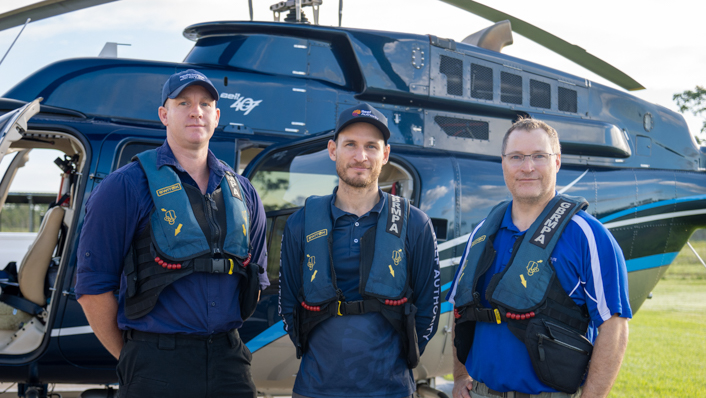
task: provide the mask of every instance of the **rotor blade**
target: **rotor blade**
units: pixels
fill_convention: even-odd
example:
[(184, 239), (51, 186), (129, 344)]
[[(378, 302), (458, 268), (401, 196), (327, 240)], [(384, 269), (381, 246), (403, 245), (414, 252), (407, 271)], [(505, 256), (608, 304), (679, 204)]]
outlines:
[(505, 20), (510, 20), (513, 31), (545, 47), (621, 87), (631, 91), (646, 89), (631, 77), (604, 61), (587, 52), (582, 48), (572, 44), (537, 27), (517, 18), (472, 0), (440, 0), (494, 22)]
[(29, 18), (35, 21), (90, 7), (115, 1), (117, 0), (45, 0), (21, 8), (10, 11), (0, 15), (0, 31), (21, 25)]

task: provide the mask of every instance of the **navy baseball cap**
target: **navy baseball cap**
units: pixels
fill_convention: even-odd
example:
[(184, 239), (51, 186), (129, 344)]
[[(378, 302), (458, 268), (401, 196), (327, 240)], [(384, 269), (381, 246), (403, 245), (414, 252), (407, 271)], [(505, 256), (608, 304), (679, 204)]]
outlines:
[(184, 71), (176, 73), (170, 76), (163, 86), (162, 97), (162, 107), (165, 104), (167, 99), (174, 99), (180, 94), (182, 90), (191, 85), (199, 85), (203, 87), (212, 95), (213, 99), (217, 101), (219, 97), (218, 91), (209, 79), (203, 74), (193, 69), (189, 69)]
[(388, 126), (386, 117), (372, 106), (366, 103), (362, 103), (345, 110), (339, 115), (336, 128), (333, 139), (335, 141), (342, 130), (349, 125), (358, 122), (365, 122), (373, 125), (380, 130), (386, 144), (390, 136), (390, 132)]

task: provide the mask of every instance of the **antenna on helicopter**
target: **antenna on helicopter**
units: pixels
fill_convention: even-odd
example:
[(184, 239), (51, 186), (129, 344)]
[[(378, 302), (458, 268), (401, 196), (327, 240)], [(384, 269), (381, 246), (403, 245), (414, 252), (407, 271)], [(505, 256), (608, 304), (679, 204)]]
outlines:
[(287, 0), (285, 1), (281, 1), (270, 6), (270, 10), (273, 11), (274, 19), (278, 23), (280, 20), (281, 12), (288, 11), (288, 13), (283, 22), (303, 23), (308, 24), (309, 22), (302, 10), (303, 7), (312, 7), (314, 14), (314, 24), (319, 25), (319, 8), (322, 3), (322, 0)]
[(342, 19), (342, 12), (343, 0), (339, 0), (339, 22), (338, 26), (341, 27)]
[(248, 0), (249, 9), (250, 21), (253, 21), (253, 11), (252, 0)]

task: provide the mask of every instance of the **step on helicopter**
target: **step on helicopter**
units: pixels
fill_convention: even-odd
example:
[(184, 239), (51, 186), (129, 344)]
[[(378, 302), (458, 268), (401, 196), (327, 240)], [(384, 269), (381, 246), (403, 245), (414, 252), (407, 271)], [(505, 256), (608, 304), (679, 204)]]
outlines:
[[(255, 313), (239, 332), (253, 354), (252, 374), (259, 392), (265, 396), (290, 395), (298, 365), (294, 348), (284, 330), (277, 309), (280, 240), (286, 220), (311, 195), (328, 194), (337, 183), (337, 174), (325, 150), (339, 111), (364, 100), (376, 106), (390, 121), (392, 156), (380, 175), (381, 189), (407, 198), (430, 216), (436, 232), (441, 263), (441, 298), (446, 294), (470, 233), (494, 205), (508, 197), (500, 165), (500, 146), (505, 131), (519, 117), (535, 117), (546, 121), (560, 132), (563, 164), (556, 181), (560, 192), (587, 198), (590, 212), (610, 230), (624, 251), (629, 274), (631, 307), (636, 312), (695, 230), (706, 228), (706, 148), (697, 145), (681, 115), (612, 88), (554, 69), (501, 53), (502, 48), (512, 43), (512, 31), (527, 37), (577, 63), (628, 91), (643, 88), (634, 79), (584, 50), (512, 16), (470, 0), (442, 0), (495, 23), (459, 41), (435, 36), (356, 29), (340, 27), (342, 0), (339, 5), (339, 28), (318, 25), (318, 12), (323, 0), (286, 0), (271, 6), (275, 21), (263, 22), (251, 20), (201, 23), (186, 27), (182, 33), (195, 44), (182, 63), (115, 58), (117, 43), (107, 45), (101, 57), (60, 60), (36, 71), (5, 93), (0, 100), (0, 157), (11, 159), (0, 183), (0, 205), (5, 203), (17, 172), (27, 163), (32, 150), (53, 149), (59, 153), (53, 172), (62, 183), (32, 245), (21, 261), (9, 266), (0, 282), (0, 382), (17, 382), (20, 397), (47, 397), (49, 383), (116, 384), (115, 360), (96, 339), (75, 297), (76, 250), (89, 194), (109, 173), (128, 163), (135, 154), (161, 145), (166, 133), (156, 114), (162, 83), (175, 71), (196, 68), (212, 79), (220, 94), (221, 121), (209, 145), (214, 153), (251, 180), (262, 199), (267, 213), (270, 288), (264, 291)], [(414, 372), (419, 397), (440, 397), (433, 378), (452, 373), (452, 305), (444, 301), (440, 304), (439, 328)], [(47, 0), (0, 15), (0, 30), (6, 28), (115, 0)], [(114, 389), (85, 391), (85, 397), (112, 396)], [(310, 22), (304, 11), (314, 14)]]

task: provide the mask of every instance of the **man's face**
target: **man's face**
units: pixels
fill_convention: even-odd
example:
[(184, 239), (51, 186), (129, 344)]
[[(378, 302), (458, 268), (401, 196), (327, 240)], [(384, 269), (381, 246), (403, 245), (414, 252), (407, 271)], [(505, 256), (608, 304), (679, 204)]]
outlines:
[(377, 181), (383, 165), (389, 160), (390, 147), (384, 143), (383, 136), (379, 129), (369, 123), (359, 122), (350, 125), (340, 132), (336, 141), (329, 141), (328, 146), (330, 158), (336, 162), (336, 168), (341, 184), (345, 184), (355, 188), (366, 188), (372, 185), (377, 186)]
[[(519, 166), (511, 164), (508, 156), (503, 156), (502, 165), (505, 182), (515, 201), (530, 204), (543, 203), (551, 199), (554, 195), (557, 174), (561, 165), (560, 154), (549, 156), (546, 164), (535, 163), (530, 157), (526, 157)], [(542, 153), (550, 154), (554, 152), (548, 135), (543, 129), (536, 129), (531, 131), (523, 130), (514, 130), (508, 138), (505, 155), (528, 155)]]
[(199, 85), (192, 85), (182, 90), (176, 98), (167, 100), (164, 106), (159, 108), (160, 119), (167, 128), (167, 133), (170, 142), (182, 148), (189, 149), (198, 149), (207, 145), (219, 121), (220, 111), (216, 106), (216, 102), (205, 88)]

